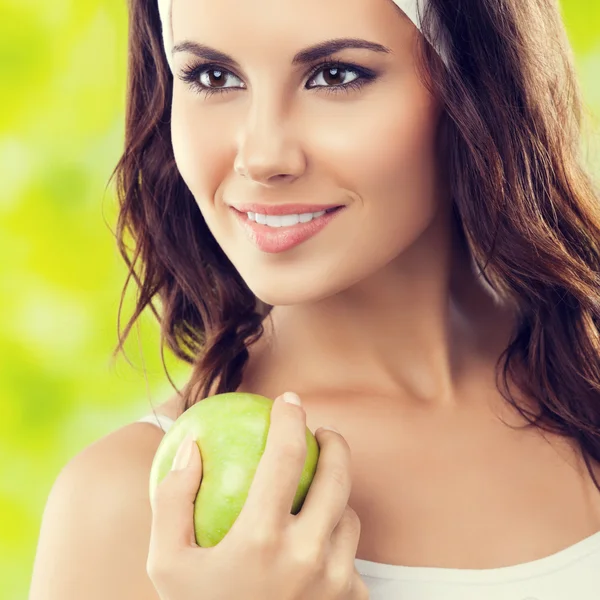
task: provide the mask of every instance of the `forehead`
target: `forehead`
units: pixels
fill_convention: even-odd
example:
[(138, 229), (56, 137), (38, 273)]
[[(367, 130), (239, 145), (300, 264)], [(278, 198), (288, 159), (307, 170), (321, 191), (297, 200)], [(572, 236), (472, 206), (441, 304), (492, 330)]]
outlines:
[(174, 44), (186, 40), (194, 40), (209, 44), (227, 43), (229, 48), (236, 44), (247, 50), (249, 46), (282, 51), (289, 47), (291, 51), (302, 45), (309, 45), (333, 37), (370, 37), (387, 46), (397, 48), (411, 41), (416, 29), (410, 20), (392, 0), (172, 0), (172, 27)]

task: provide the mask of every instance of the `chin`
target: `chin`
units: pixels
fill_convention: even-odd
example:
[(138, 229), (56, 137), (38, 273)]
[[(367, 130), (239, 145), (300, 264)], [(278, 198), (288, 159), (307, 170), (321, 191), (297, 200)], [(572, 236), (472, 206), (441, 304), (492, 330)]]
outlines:
[(313, 297), (299, 291), (295, 294), (295, 290), (288, 290), (284, 291), (276, 289), (266, 290), (265, 289), (255, 290), (251, 288), (256, 297), (263, 303), (273, 306), (290, 306), (312, 301)]
[(258, 299), (264, 303), (273, 306), (289, 306), (305, 304), (309, 304), (321, 301), (342, 291), (345, 286), (343, 286), (339, 289), (332, 287), (331, 282), (323, 282), (323, 286), (315, 283), (314, 279), (305, 283), (301, 278), (297, 277), (289, 284), (283, 283), (275, 287), (270, 280), (267, 285), (253, 285), (253, 282), (246, 280), (246, 284)]

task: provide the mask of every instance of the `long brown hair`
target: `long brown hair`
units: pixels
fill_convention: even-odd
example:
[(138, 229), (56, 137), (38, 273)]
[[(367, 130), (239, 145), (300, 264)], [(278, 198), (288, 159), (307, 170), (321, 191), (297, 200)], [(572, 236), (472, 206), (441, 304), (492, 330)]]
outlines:
[[(533, 426), (572, 438), (580, 445), (590, 475), (600, 491), (589, 459), (600, 460), (600, 195), (580, 155), (583, 106), (574, 66), (574, 59), (556, 0), (430, 0), (421, 22), (425, 37), (419, 37), (418, 65), (424, 85), (444, 104), (440, 133), (456, 218), (474, 260), (485, 280), (500, 298), (518, 307), (518, 318), (511, 341), (496, 364), (505, 397)], [(193, 197), (178, 172), (171, 143), (170, 118), (173, 79), (164, 54), (158, 10), (155, 1), (129, 0), (129, 41), (125, 149), (110, 179), (117, 175), (117, 195), (120, 207), (116, 235), (119, 249), (129, 269), (119, 308), (117, 356), (136, 320), (148, 305), (160, 324), (163, 365), (165, 344), (182, 360), (193, 366), (192, 375), (182, 394), (185, 409), (209, 395), (237, 390), (249, 356), (248, 347), (263, 335), (263, 321), (272, 308), (255, 297), (213, 237)], [(120, 319), (125, 292), (132, 277), (139, 289), (134, 313), (121, 334)], [(437, 31), (444, 32), (447, 51), (447, 66), (424, 39), (434, 40)], [(537, 411), (524, 410), (508, 391), (509, 382), (534, 401)], [(129, 255), (124, 233), (129, 232), (135, 244)], [(160, 300), (160, 313), (153, 301)]]

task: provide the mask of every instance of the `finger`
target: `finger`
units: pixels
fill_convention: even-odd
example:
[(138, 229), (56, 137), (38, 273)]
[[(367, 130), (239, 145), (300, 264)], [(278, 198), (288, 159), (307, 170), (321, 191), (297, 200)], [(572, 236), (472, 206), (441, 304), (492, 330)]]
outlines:
[(355, 567), (354, 572), (352, 578), (352, 583), (350, 593), (350, 600), (369, 600), (370, 596), (370, 591), (368, 587)]
[(320, 450), (319, 458), (315, 474), (302, 508), (295, 518), (302, 522), (299, 528), (322, 544), (329, 540), (344, 512), (351, 492), (351, 458), (350, 447), (341, 434), (333, 431), (320, 428), (315, 433)]
[[(202, 477), (202, 460), (197, 442), (188, 434), (179, 447), (173, 462), (173, 467), (157, 486), (151, 502), (152, 508), (152, 523), (150, 545), (150, 555), (170, 556), (181, 549), (196, 546), (194, 527), (194, 504), (199, 488)], [(177, 464), (178, 459), (183, 462)]]
[(346, 508), (332, 535), (330, 541), (325, 572), (325, 585), (334, 595), (346, 598), (356, 598), (351, 592), (354, 584), (354, 577), (357, 572), (355, 565), (355, 560), (360, 534), (360, 522), (357, 515), (347, 504)]
[(303, 407), (285, 402), (281, 396), (274, 401), (271, 411), (269, 429), (265, 449), (257, 468), (246, 501), (237, 520), (249, 522), (255, 530), (258, 524), (262, 532), (273, 531), (272, 527), (280, 527), (285, 520), (290, 518), (293, 501), (297, 491), (307, 454), (306, 441), (306, 415)]
[(355, 572), (355, 559), (360, 538), (361, 526), (360, 519), (354, 510), (347, 504), (346, 508), (338, 524), (331, 535), (330, 546), (330, 550), (328, 556), (328, 571), (334, 578), (338, 577), (342, 581), (349, 581), (353, 572)]

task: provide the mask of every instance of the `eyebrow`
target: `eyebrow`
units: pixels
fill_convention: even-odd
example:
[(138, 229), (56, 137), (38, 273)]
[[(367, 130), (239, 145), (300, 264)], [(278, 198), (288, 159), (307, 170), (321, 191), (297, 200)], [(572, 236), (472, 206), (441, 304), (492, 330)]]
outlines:
[[(376, 52), (393, 54), (392, 50), (387, 47), (377, 43), (358, 38), (337, 38), (328, 40), (302, 50), (295, 55), (292, 60), (293, 66), (308, 64), (345, 49), (366, 49)], [(240, 65), (230, 56), (220, 51), (201, 43), (186, 40), (176, 44), (173, 48), (172, 53), (183, 52), (187, 52), (193, 54), (198, 57), (211, 61), (215, 61), (227, 63), (231, 65), (235, 68), (240, 69)]]

